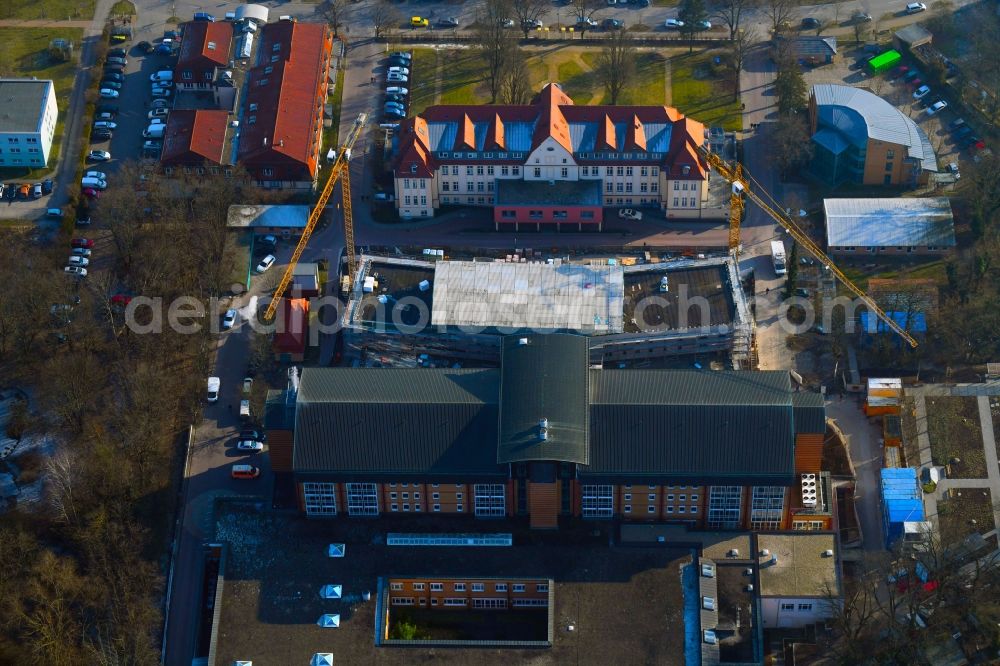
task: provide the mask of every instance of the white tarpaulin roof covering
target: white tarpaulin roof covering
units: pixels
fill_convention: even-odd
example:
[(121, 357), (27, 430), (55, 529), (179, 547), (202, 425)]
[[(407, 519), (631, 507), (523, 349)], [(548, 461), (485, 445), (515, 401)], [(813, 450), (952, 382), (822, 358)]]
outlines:
[(342, 595), (342, 586), (338, 584), (327, 584), (322, 587), (320, 591), (320, 597), (328, 599), (339, 599)]
[(331, 627), (335, 628), (340, 626), (340, 614), (323, 614), (316, 623), (322, 627)]
[(315, 653), (312, 658), (309, 666), (333, 666), (333, 657), (332, 653)]
[(945, 197), (925, 198), (879, 198), (863, 199), (847, 198), (825, 199), (824, 204), (827, 232), (827, 243), (829, 247), (920, 247), (926, 246), (951, 247), (955, 246), (954, 222), (949, 200)]
[(620, 333), (623, 329), (624, 278), (621, 266), (562, 265), (534, 263), (443, 261), (436, 263), (432, 311), (432, 325), (440, 326), (496, 327), (517, 330), (549, 331), (566, 330), (594, 333)]

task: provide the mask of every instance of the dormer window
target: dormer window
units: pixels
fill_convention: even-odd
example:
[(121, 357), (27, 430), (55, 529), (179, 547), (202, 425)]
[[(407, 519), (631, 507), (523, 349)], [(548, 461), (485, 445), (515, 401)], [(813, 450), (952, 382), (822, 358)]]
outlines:
[(267, 66), (266, 68), (265, 66), (264, 72), (265, 74), (269, 74), (273, 72), (273, 68), (271, 66)]
[(212, 41), (209, 41), (207, 45), (208, 50), (216, 50), (217, 44), (216, 46), (216, 42)]
[(281, 47), (280, 43), (276, 43), (272, 45), (272, 52), (280, 52)]
[(259, 107), (257, 103), (251, 103), (249, 106), (249, 111), (254, 112), (252, 111), (256, 111)]
[(690, 173), (691, 168), (689, 165), (686, 165), (682, 166), (682, 174), (685, 175), (689, 175)]
[(416, 173), (418, 168), (417, 165), (418, 164), (413, 163), (412, 165), (411, 163), (410, 172), (412, 173)]

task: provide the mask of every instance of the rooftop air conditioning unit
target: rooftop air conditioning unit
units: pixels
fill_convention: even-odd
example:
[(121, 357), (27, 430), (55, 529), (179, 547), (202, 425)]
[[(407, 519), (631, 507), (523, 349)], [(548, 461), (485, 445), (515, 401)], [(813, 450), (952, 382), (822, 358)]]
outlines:
[(753, 584), (750, 584), (745, 587), (745, 591), (748, 592), (753, 592), (754, 588)]
[(527, 338), (519, 338), (518, 343), (519, 346), (525, 346), (529, 344), (529, 339)]
[(771, 554), (769, 550), (765, 548), (760, 551), (760, 553), (761, 557), (769, 557)]
[(741, 556), (739, 550), (734, 548), (735, 549), (730, 549), (727, 554), (728, 557), (737, 557)]
[(832, 557), (834, 556), (834, 552), (832, 549), (828, 549), (823, 551), (823, 557)]
[(715, 602), (714, 598), (710, 597), (703, 597), (703, 608), (706, 610), (715, 611)]
[(703, 577), (711, 578), (715, 578), (715, 569), (713, 565), (708, 563), (703, 563), (701, 567), (701, 573)]

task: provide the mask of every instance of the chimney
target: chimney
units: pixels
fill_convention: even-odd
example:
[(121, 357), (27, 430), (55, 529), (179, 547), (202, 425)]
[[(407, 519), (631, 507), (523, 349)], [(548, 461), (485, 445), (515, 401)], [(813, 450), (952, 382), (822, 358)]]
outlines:
[(265, 137), (263, 139), (263, 145), (266, 147), (268, 144), (268, 139), (269, 138)]

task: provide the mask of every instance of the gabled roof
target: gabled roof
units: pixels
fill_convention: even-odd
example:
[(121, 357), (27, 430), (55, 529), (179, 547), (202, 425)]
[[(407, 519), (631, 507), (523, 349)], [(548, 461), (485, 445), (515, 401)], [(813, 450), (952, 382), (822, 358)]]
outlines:
[(539, 146), (548, 138), (552, 138), (570, 153), (573, 149), (570, 139), (569, 127), (561, 107), (574, 105), (572, 99), (567, 96), (558, 85), (549, 83), (545, 85), (537, 98), (536, 103), (540, 110), (540, 115), (536, 124), (532, 144), (532, 148)]
[(229, 62), (233, 36), (233, 23), (229, 21), (192, 21), (184, 24), (183, 31), (183, 37), (175, 71), (208, 69), (224, 66)]
[(305, 348), (308, 332), (309, 304), (308, 299), (285, 298), (282, 303), (280, 316), (278, 322), (278, 330), (273, 337), (273, 348), (276, 352), (297, 353), (302, 353)]
[(827, 244), (831, 247), (921, 247), (926, 246), (951, 247), (955, 245), (954, 221), (949, 199), (945, 197), (934, 197), (922, 198), (905, 197), (901, 198), (872, 198), (868, 199), (848, 198), (824, 199), (824, 209), (827, 231)]
[(302, 373), (296, 411), (293, 460), (293, 470), (297, 472), (318, 472), (355, 473), (371, 479), (374, 474), (396, 475), (463, 474), (474, 476), (503, 474), (496, 462), (497, 408), (499, 370), (437, 369), (305, 368)]
[(716, 372), (685, 370), (606, 370), (591, 371), (590, 443), (590, 467), (581, 468), (581, 475), (606, 478), (649, 475), (654, 477), (732, 479), (768, 478), (775, 482), (791, 479), (794, 472), (794, 427), (792, 393), (788, 372)]
[(260, 32), (260, 64), (251, 70), (247, 85), (246, 106), (257, 105), (247, 114), (256, 117), (253, 125), (246, 121), (241, 128), (239, 160), (249, 165), (268, 164), (298, 164), (314, 175), (317, 168), (314, 142), (321, 127), (321, 118), (316, 109), (324, 102), (320, 97), (325, 86), (332, 39), (326, 25), (304, 22), (281, 21), (265, 25)]
[(227, 110), (173, 110), (167, 118), (161, 162), (165, 166), (208, 163), (217, 165), (228, 163), (229, 157), (224, 153), (229, 117)]
[(500, 399), (501, 413), (497, 460), (500, 464), (529, 461), (563, 461), (587, 464), (589, 457), (588, 437), (589, 375), (589, 356), (588, 339), (583, 336), (553, 334), (520, 337), (507, 335), (502, 341), (501, 352)]

